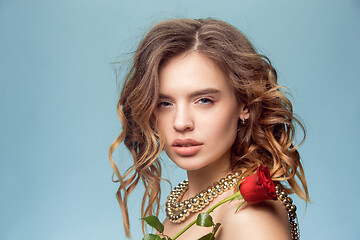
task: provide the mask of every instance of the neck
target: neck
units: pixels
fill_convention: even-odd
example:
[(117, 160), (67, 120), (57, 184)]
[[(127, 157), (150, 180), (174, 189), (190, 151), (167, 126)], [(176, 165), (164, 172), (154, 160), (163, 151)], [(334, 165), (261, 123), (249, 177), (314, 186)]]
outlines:
[(226, 153), (228, 154), (223, 155), (220, 159), (200, 169), (187, 171), (188, 181), (188, 189), (184, 195), (182, 199), (187, 199), (194, 196), (200, 192), (200, 191), (204, 190), (209, 186), (218, 181), (222, 178), (224, 178), (231, 172), (230, 167), (230, 153)]

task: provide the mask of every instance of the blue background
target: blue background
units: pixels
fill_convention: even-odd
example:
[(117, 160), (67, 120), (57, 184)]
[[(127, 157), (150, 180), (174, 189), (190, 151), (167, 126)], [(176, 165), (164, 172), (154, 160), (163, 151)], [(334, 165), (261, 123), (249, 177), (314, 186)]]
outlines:
[[(293, 95), (294, 109), (303, 119), (307, 127), (307, 139), (301, 150), (312, 202), (304, 212), (304, 203), (296, 198), (299, 211), (302, 239), (358, 239), (360, 209), (358, 205), (359, 197), (359, 137), (360, 99), (359, 95), (360, 17), (360, 2), (356, 0), (257, 1), (229, 0), (176, 1), (62, 0), (1, 0), (0, 5), (0, 227), (0, 239), (8, 240), (23, 239), (124, 239), (121, 213), (115, 198), (116, 185), (111, 182), (112, 170), (108, 162), (108, 148), (122, 129), (116, 113), (116, 103), (119, 90), (116, 80), (117, 65), (110, 64), (118, 59), (127, 59), (145, 32), (158, 21), (176, 17), (202, 18), (213, 17), (227, 21), (242, 30), (260, 51), (269, 57), (278, 71), (280, 84), (288, 86)], [(132, 239), (141, 239), (140, 223), (139, 219), (142, 187), (138, 187), (130, 198)], [(186, 177), (182, 170), (171, 170), (174, 166), (164, 156), (164, 176), (176, 184)], [(130, 165), (129, 154), (121, 146), (114, 155), (123, 173)], [(168, 193), (170, 187), (164, 183), (163, 201)]]

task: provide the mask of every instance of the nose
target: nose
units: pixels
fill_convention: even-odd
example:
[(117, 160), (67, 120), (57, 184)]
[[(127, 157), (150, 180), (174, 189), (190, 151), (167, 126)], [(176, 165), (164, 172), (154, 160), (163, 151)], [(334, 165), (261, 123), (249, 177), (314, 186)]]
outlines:
[(177, 106), (176, 111), (175, 118), (173, 124), (173, 126), (175, 130), (180, 132), (189, 131), (193, 130), (194, 126), (194, 123), (192, 118), (191, 113), (185, 106)]

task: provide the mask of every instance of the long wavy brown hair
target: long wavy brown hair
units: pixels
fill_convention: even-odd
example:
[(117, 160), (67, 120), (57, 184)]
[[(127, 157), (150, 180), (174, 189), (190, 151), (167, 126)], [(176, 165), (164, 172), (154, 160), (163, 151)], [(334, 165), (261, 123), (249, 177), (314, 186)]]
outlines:
[[(161, 176), (161, 165), (158, 157), (164, 146), (163, 140), (156, 131), (154, 112), (157, 106), (159, 89), (159, 69), (170, 59), (184, 53), (195, 51), (207, 57), (223, 70), (231, 86), (235, 91), (238, 101), (245, 104), (249, 111), (250, 116), (245, 125), (240, 128), (232, 148), (231, 167), (233, 171), (241, 171), (250, 174), (260, 163), (269, 169), (273, 180), (285, 183), (287, 193), (295, 193), (304, 200), (309, 201), (309, 197), (306, 181), (297, 146), (294, 146), (295, 128), (297, 124), (303, 132), (303, 138), (305, 138), (305, 130), (302, 124), (294, 115), (292, 105), (277, 83), (277, 75), (268, 58), (257, 53), (252, 45), (242, 33), (232, 26), (222, 21), (211, 19), (178, 19), (161, 22), (153, 27), (140, 43), (134, 55), (132, 66), (125, 79), (124, 84), (117, 107), (119, 117), (123, 126), (123, 130), (116, 140), (112, 143), (109, 153), (110, 162), (115, 174), (120, 185), (116, 195), (121, 208), (126, 235), (130, 236), (129, 217), (127, 205), (128, 196), (141, 180), (146, 188), (142, 199), (141, 216), (143, 217), (151, 214), (158, 215), (159, 211), (161, 190), (160, 186)], [(112, 157), (112, 153), (123, 142), (132, 155), (133, 165), (122, 175)]]

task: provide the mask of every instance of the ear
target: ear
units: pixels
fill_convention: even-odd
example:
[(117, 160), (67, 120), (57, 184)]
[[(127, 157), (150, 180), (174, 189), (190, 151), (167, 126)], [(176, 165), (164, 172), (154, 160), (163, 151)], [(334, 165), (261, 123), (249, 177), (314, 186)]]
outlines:
[(249, 109), (244, 104), (240, 104), (240, 109), (241, 107), (239, 117), (241, 119), (249, 119), (249, 114), (250, 116), (249, 112)]

